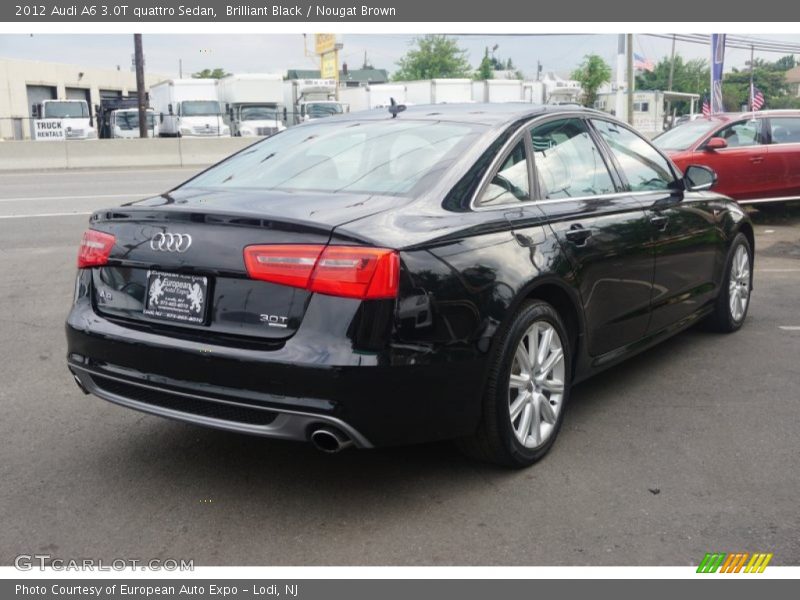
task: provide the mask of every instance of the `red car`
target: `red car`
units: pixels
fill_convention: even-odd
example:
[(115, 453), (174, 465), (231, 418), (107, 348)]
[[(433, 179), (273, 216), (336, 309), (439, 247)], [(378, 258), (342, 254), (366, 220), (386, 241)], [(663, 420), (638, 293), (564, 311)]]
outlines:
[(711, 167), (719, 177), (714, 190), (744, 203), (800, 200), (800, 110), (773, 110), (744, 113), (727, 113), (696, 119), (657, 136), (652, 142), (671, 157), (676, 165), (683, 170), (692, 163)]

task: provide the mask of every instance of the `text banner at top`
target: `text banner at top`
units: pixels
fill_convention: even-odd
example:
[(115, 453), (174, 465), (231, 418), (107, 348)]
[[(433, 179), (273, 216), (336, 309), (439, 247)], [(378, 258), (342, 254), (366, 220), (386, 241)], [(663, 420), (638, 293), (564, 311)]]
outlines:
[(304, 1), (279, 3), (226, 0), (203, 0), (180, 2), (161, 0), (120, 0), (116, 2), (95, 3), (70, 0), (37, 0), (28, 3), (12, 1), (0, 3), (0, 21), (7, 22), (253, 22), (447, 22), (680, 22), (791, 22), (800, 20), (800, 4), (778, 0), (760, 0), (757, 5), (739, 0), (699, 3), (694, 0), (671, 0), (667, 2), (643, 2), (639, 0), (614, 0), (607, 2), (580, 0), (573, 2), (494, 0), (489, 3), (472, 0), (373, 0), (364, 4), (345, 0), (329, 0), (323, 3)]

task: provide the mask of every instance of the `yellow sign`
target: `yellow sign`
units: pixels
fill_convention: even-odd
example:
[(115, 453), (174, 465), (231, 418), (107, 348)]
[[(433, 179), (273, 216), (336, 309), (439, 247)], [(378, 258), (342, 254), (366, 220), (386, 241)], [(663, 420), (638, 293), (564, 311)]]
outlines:
[(325, 33), (327, 34), (315, 34), (315, 53), (322, 55), (332, 52), (336, 49), (336, 34)]
[(339, 79), (338, 60), (338, 52), (334, 50), (334, 51), (322, 54), (320, 58), (320, 77), (323, 79)]

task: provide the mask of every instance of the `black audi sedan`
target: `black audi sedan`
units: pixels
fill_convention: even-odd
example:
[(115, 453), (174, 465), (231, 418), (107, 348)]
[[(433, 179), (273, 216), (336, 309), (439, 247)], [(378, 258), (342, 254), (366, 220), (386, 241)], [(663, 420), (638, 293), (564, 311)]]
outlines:
[(694, 165), (681, 174), (664, 155), (633, 130), (603, 113), (569, 107), (470, 104), (423, 106), (356, 113), (297, 126), (252, 145), (163, 195), (94, 213), (80, 246), (74, 304), (67, 321), (68, 365), (81, 389), (122, 406), (192, 423), (280, 439), (306, 440), (327, 451), (453, 439), (472, 456), (511, 466), (531, 465), (551, 448), (563, 420), (572, 385), (703, 320), (724, 333), (737, 330), (746, 318), (752, 285), (754, 239), (751, 221), (734, 201), (712, 192), (714, 172)]

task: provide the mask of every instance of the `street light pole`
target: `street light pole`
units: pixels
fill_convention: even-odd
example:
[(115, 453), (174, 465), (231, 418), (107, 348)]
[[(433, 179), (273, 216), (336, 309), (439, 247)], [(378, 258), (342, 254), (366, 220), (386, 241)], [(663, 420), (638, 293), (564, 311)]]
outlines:
[(144, 61), (142, 45), (142, 34), (134, 34), (135, 65), (136, 71), (137, 99), (139, 126), (139, 132), (140, 138), (147, 138), (148, 134), (146, 106), (145, 86), (144, 75)]

